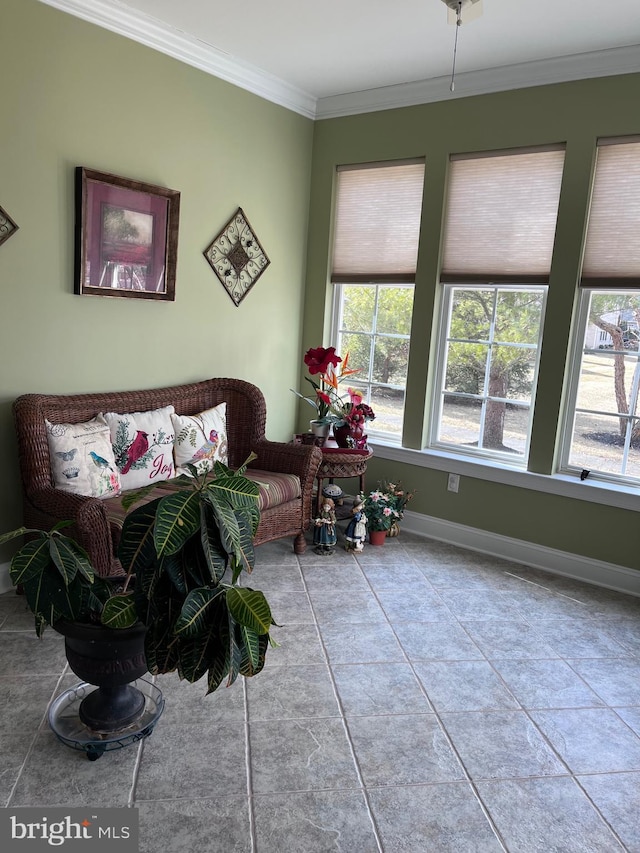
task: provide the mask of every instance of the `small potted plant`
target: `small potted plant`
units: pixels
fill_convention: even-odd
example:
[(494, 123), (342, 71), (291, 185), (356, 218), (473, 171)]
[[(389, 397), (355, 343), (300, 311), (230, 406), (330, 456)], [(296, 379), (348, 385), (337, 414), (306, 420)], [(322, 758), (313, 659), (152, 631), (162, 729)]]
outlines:
[(392, 537), (399, 535), (399, 526), (398, 522), (403, 518), (406, 505), (414, 496), (415, 490), (411, 491), (404, 489), (400, 482), (395, 483), (387, 480), (382, 480), (377, 483), (378, 490), (390, 496), (389, 505), (393, 507), (397, 512), (397, 516), (393, 521), (386, 535)]
[(392, 494), (378, 489), (369, 493), (365, 498), (364, 509), (367, 519), (370, 544), (375, 545), (383, 545), (388, 532), (394, 521), (398, 520), (399, 514), (394, 505), (394, 498)]

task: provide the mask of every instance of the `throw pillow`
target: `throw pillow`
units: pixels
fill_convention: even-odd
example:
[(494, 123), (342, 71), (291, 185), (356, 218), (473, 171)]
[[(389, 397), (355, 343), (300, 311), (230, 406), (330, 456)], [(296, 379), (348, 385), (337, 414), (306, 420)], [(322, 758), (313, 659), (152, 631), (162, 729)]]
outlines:
[(171, 417), (175, 410), (173, 405), (150, 411), (127, 413), (122, 414), (109, 412), (102, 415), (109, 426), (112, 446), (116, 464), (120, 472), (121, 485), (123, 490), (137, 489), (147, 485), (174, 477), (173, 451), (174, 433)]
[(56, 488), (79, 495), (102, 498), (115, 497), (121, 493), (121, 484), (112, 449), (109, 428), (105, 421), (98, 417), (86, 423), (70, 424), (72, 423), (54, 424), (45, 419), (53, 478)]
[(212, 470), (215, 460), (227, 465), (227, 457), (226, 401), (217, 406), (193, 416), (171, 415), (175, 434), (174, 452), (175, 456), (176, 474), (189, 474), (186, 464), (192, 464), (202, 473)]

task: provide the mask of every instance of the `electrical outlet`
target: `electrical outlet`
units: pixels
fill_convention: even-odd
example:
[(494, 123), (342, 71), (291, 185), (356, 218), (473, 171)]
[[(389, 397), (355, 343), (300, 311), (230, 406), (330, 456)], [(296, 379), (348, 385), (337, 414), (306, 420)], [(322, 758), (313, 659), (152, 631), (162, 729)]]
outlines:
[(460, 477), (458, 474), (450, 473), (448, 475), (447, 490), (458, 494)]

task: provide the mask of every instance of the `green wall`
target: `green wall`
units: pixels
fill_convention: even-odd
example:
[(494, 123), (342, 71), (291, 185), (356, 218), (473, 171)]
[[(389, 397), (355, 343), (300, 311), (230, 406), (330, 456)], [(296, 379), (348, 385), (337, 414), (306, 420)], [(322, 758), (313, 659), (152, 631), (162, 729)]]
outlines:
[[(315, 123), (172, 59), (33, 0), (2, 0), (0, 51), (5, 77), (0, 111), (0, 203), (21, 227), (0, 249), (0, 466), (0, 530), (20, 524), (20, 494), (10, 403), (21, 393), (39, 391), (68, 393), (158, 386), (226, 374), (258, 383), (267, 396), (269, 438), (288, 439), (295, 422), (302, 429), (308, 414), (287, 389), (298, 386), (302, 351), (327, 339), (331, 295), (327, 282), (334, 168), (340, 163), (425, 156), (427, 165), (421, 248), (418, 265), (406, 432), (408, 446), (421, 447), (439, 258), (440, 229), (448, 153), (557, 142), (568, 144), (542, 357), (540, 388), (531, 454), (532, 470), (551, 472), (594, 149), (596, 137), (640, 133), (636, 107), (640, 93), (640, 75), (629, 75), (460, 99)], [(175, 304), (73, 295), (73, 171), (77, 164), (181, 191), (181, 215)], [(447, 493), (445, 472), (373, 459), (368, 479), (399, 477), (417, 491), (411, 510), (633, 568), (637, 567), (636, 513), (463, 476), (459, 495)], [(238, 205), (244, 208), (272, 263), (239, 308), (232, 305), (201, 253)]]
[[(419, 450), (425, 443), (425, 403), (430, 380), (428, 366), (434, 343), (433, 327), (438, 296), (439, 250), (449, 154), (566, 142), (566, 157), (545, 326), (530, 462), (531, 470), (548, 475), (554, 470), (554, 455), (582, 245), (596, 138), (640, 133), (637, 105), (640, 97), (640, 75), (626, 75), (445, 101), (425, 105), (320, 121), (315, 126), (303, 345), (319, 345), (331, 300), (328, 270), (331, 242), (332, 193), (336, 165), (424, 156), (426, 160), (425, 193), (417, 271), (405, 425), (405, 445)], [(464, 476), (458, 495), (446, 492), (446, 472), (373, 458), (367, 476), (372, 486), (377, 478), (401, 479), (405, 486), (419, 490), (409, 509), (439, 518), (628, 567), (638, 568), (637, 512), (547, 494)]]
[[(144, 388), (228, 375), (252, 381), (264, 390), (268, 407), (268, 437), (288, 440), (294, 423), (297, 402), (288, 389), (298, 383), (313, 122), (294, 113), (143, 46), (33, 0), (1, 0), (0, 53), (5, 81), (0, 106), (0, 204), (21, 228), (0, 249), (0, 530), (17, 526), (21, 520), (16, 449), (11, 418), (11, 401), (25, 392), (71, 393)], [(73, 295), (74, 167), (79, 165), (181, 191), (181, 206), (175, 303)], [(239, 205), (243, 208), (272, 262), (239, 307), (235, 307), (201, 254)]]

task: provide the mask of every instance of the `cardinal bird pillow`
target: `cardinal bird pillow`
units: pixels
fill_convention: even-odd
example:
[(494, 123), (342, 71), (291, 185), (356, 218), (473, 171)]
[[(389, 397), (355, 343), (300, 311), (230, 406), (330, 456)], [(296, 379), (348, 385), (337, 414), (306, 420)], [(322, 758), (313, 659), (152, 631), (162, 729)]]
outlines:
[(215, 460), (227, 465), (226, 401), (217, 406), (193, 416), (171, 415), (175, 433), (175, 443), (174, 447), (176, 470), (176, 475), (189, 474), (186, 464), (193, 464), (200, 473), (211, 471)]
[(175, 410), (172, 405), (152, 411), (119, 414), (111, 412), (101, 414), (109, 426), (112, 447), (123, 490), (137, 489), (175, 476), (173, 456), (174, 432), (171, 417)]
[(52, 472), (56, 488), (79, 495), (102, 498), (114, 497), (120, 494), (121, 488), (120, 478), (111, 445), (109, 428), (105, 421), (98, 417), (89, 422), (76, 424), (55, 424), (45, 420), (50, 454)]

